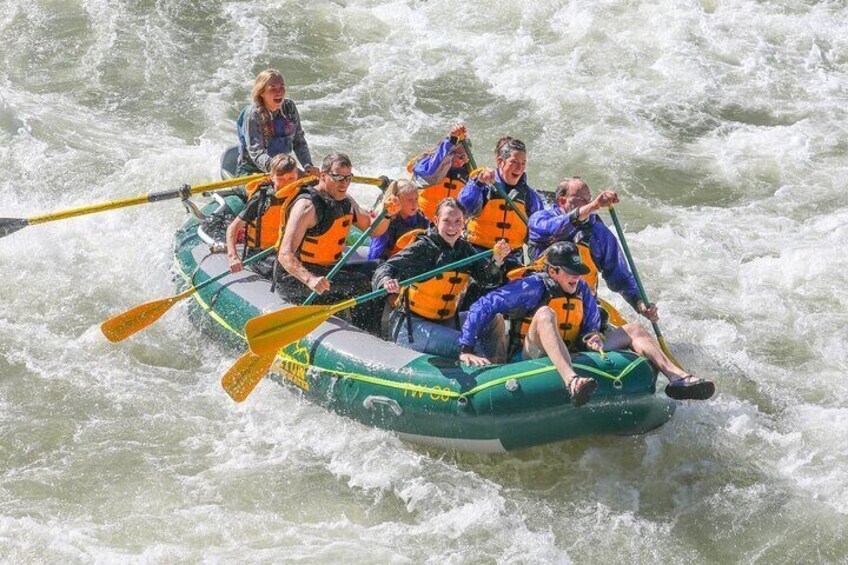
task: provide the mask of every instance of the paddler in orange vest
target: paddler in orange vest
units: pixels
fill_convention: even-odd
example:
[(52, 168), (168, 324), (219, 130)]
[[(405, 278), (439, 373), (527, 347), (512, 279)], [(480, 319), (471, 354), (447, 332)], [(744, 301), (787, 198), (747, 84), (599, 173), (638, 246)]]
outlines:
[(469, 217), (466, 228), (466, 239), (480, 249), (491, 249), (496, 241), (505, 239), (513, 251), (507, 262), (507, 269), (521, 266), (523, 257), (523, 246), (526, 242), (528, 233), (527, 227), (521, 218), (504, 199), (494, 185), (499, 185), (526, 217), (544, 208), (544, 203), (536, 191), (527, 184), (526, 173), (527, 153), (525, 143), (505, 135), (498, 142), (495, 150), (497, 166), (495, 170), (485, 169), (476, 178), (472, 178), (461, 190), (458, 199), (465, 208)]
[[(383, 337), (421, 352), (456, 359), (459, 353), (458, 342), (460, 318), (457, 310), (464, 291), (472, 278), (484, 284), (496, 284), (503, 278), (503, 261), (510, 251), (505, 241), (496, 243), (493, 256), (452, 271), (447, 271), (403, 289), (398, 287), (398, 280), (412, 277), (473, 255), (478, 252), (461, 236), (464, 223), (464, 213), (460, 204), (453, 198), (446, 198), (438, 206), (435, 226), (426, 233), (419, 235), (414, 242), (377, 268), (372, 281), (373, 289), (385, 288), (394, 299), (389, 302), (393, 307), (384, 323)], [(480, 343), (483, 354), (496, 359), (503, 359), (505, 355), (505, 337), (503, 320), (492, 318)]]
[(419, 209), (418, 189), (413, 183), (405, 179), (399, 179), (391, 183), (385, 191), (386, 197), (393, 196), (398, 198), (400, 205), (400, 211), (392, 219), (383, 235), (371, 238), (368, 259), (378, 261), (383, 261), (394, 255), (412, 242), (419, 233), (423, 233), (429, 227), (430, 222)]
[(423, 214), (431, 221), (435, 222), (435, 210), (440, 201), (449, 197), (456, 198), (459, 192), (468, 181), (470, 170), (467, 153), (460, 142), (467, 136), (466, 126), (457, 123), (450, 131), (447, 136), (437, 146), (412, 160), (407, 167), (408, 171), (413, 177), (413, 181), (419, 188), (419, 206)]
[[(276, 192), (296, 181), (299, 173), (294, 158), (286, 154), (279, 154), (272, 159), (270, 165), (270, 180), (262, 179), (249, 183), (246, 187), (249, 201), (227, 228), (226, 241), (230, 271), (234, 273), (242, 270), (242, 261), (250, 256), (276, 244), (280, 229), (284, 205), (289, 199), (277, 199)], [(265, 276), (270, 276), (275, 257), (269, 257), (267, 262), (263, 261), (253, 265), (253, 269)], [(239, 255), (235, 245), (243, 228), (245, 232), (243, 256)]]
[[(318, 183), (315, 188), (304, 188), (288, 207), (288, 217), (277, 259), (287, 273), (279, 281), (281, 294), (293, 303), (302, 303), (312, 291), (320, 295), (316, 303), (332, 303), (370, 292), (370, 283), (375, 267), (375, 262), (350, 260), (336, 275), (332, 282), (325, 276), (342, 256), (350, 229), (355, 226), (362, 230), (370, 228), (371, 218), (347, 193), (353, 176), (351, 160), (344, 153), (332, 153), (323, 160)], [(370, 301), (352, 310), (353, 322), (360, 327), (379, 331), (379, 301)], [(398, 197), (388, 196), (382, 201), (388, 215), (373, 230), (372, 235), (378, 236), (386, 230), (392, 217), (399, 211)]]
[(484, 329), (496, 315), (507, 315), (513, 321), (518, 340), (516, 348), (522, 359), (533, 359), (547, 355), (555, 366), (571, 396), (572, 403), (579, 406), (587, 401), (598, 384), (591, 379), (578, 377), (571, 363), (570, 353), (585, 349), (596, 351), (630, 349), (644, 357), (671, 382), (665, 393), (675, 399), (709, 399), (714, 393), (715, 387), (711, 381), (698, 378), (679, 369), (664, 355), (655, 339), (641, 325), (633, 323), (608, 331), (604, 336), (600, 332), (600, 316), (597, 302), (588, 285), (582, 278), (589, 270), (576, 246), (570, 242), (555, 242), (544, 254), (543, 271), (531, 273), (485, 295), (471, 306), (459, 339), (462, 362), (477, 366), (489, 364), (489, 359), (475, 354), (473, 349)]

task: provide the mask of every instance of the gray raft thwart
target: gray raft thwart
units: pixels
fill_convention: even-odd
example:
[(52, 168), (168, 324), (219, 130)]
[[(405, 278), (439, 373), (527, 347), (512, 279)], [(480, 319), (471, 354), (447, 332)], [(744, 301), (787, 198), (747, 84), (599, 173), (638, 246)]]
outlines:
[[(607, 360), (594, 353), (578, 354), (573, 360), (578, 373), (595, 378), (600, 385), (589, 403), (579, 408), (573, 407), (561, 379), (548, 358), (486, 367), (464, 367), (455, 360), (422, 354), (361, 331), (342, 319), (333, 317), (303, 339), (281, 350), (273, 369), (275, 380), (298, 391), (309, 400), (362, 423), (395, 432), (403, 439), (441, 448), (484, 453), (500, 452), (590, 435), (643, 433), (666, 423), (675, 411), (674, 401), (656, 393), (656, 375), (647, 361), (631, 352), (609, 352)], [(195, 294), (195, 317), (202, 327), (241, 350), (245, 348), (243, 326), (252, 317), (292, 305), (270, 290), (271, 282), (248, 270), (221, 279)], [(200, 283), (228, 269), (227, 255), (213, 252), (198, 234), (199, 221), (192, 217), (177, 234), (175, 263), (185, 282)], [(228, 203), (235, 211), (242, 206), (240, 198), (228, 197)]]

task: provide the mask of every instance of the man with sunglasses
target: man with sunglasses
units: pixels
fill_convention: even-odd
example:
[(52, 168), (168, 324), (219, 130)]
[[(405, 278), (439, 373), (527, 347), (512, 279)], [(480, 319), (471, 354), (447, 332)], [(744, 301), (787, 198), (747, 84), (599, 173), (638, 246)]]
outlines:
[[(546, 251), (543, 271), (529, 274), (483, 296), (472, 305), (462, 329), (459, 341), (461, 362), (478, 366), (489, 364), (489, 360), (474, 354), (473, 349), (481, 332), (497, 314), (508, 315), (512, 324), (513, 348), (518, 359), (533, 359), (547, 355), (555, 366), (571, 396), (573, 405), (579, 406), (588, 401), (597, 386), (594, 380), (577, 376), (571, 364), (570, 352), (583, 348), (599, 352), (603, 348), (614, 350), (627, 348), (644, 357), (672, 382), (665, 392), (674, 399), (708, 399), (714, 394), (714, 383), (688, 375), (673, 364), (662, 352), (657, 342), (641, 325), (633, 323), (610, 331), (605, 335), (600, 335), (600, 316), (597, 302), (588, 285), (581, 277), (590, 271), (572, 242), (556, 242)], [(685, 387), (673, 384), (695, 378), (698, 382)]]
[[(280, 282), (282, 295), (294, 303), (303, 301), (313, 291), (320, 295), (315, 303), (331, 303), (369, 292), (371, 277), (376, 266), (375, 262), (349, 262), (336, 275), (331, 284), (326, 275), (342, 256), (348, 234), (353, 225), (364, 231), (371, 226), (371, 216), (363, 211), (348, 193), (353, 174), (350, 159), (342, 153), (333, 153), (324, 158), (317, 186), (303, 189), (288, 208), (286, 225), (278, 255), (279, 262), (288, 274)], [(353, 310), (353, 322), (359, 326), (379, 331), (379, 301)], [(373, 238), (380, 235), (387, 229), (391, 218), (399, 211), (399, 200), (394, 196), (385, 197), (382, 205), (389, 212), (371, 234)]]

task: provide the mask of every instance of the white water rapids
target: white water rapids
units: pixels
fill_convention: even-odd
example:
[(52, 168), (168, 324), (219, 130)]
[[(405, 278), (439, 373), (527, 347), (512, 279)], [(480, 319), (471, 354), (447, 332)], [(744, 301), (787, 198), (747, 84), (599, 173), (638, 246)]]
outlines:
[[(663, 331), (675, 355), (688, 367), (718, 383), (714, 401), (681, 405), (668, 425), (643, 436), (590, 438), (496, 457), (425, 451), (301, 401), (292, 392), (265, 381), (243, 406), (232, 403), (218, 383), (235, 356), (196, 330), (181, 304), (148, 330), (117, 346), (106, 342), (99, 322), (136, 304), (172, 294), (172, 236), (186, 216), (175, 200), (30, 227), (0, 240), (0, 561), (9, 563), (216, 562), (318, 562), (839, 563), (848, 560), (848, 220), (844, 186), (848, 183), (848, 7), (842, 2), (728, 0), (588, 1), (339, 1), (1, 0), (0, 16), (0, 217), (21, 217), (216, 179), (220, 152), (235, 141), (234, 120), (258, 71), (271, 65), (283, 70), (316, 160), (333, 149), (349, 153), (359, 174), (399, 176), (408, 158), (433, 144), (458, 120), (468, 124), (479, 162), (490, 164), (494, 141), (506, 132), (527, 142), (530, 183), (547, 192), (564, 176), (580, 175), (596, 190), (614, 188), (624, 200), (618, 209), (649, 296), (659, 303)], [(368, 206), (376, 194), (365, 188), (356, 194)]]

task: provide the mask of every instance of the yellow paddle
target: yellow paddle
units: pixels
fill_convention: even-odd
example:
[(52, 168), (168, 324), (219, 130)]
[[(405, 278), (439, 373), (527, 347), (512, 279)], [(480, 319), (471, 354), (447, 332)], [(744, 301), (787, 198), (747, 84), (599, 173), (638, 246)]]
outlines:
[[(343, 310), (383, 296), (388, 292), (384, 289), (380, 289), (333, 305), (292, 306), (249, 320), (244, 329), (251, 349), (241, 356), (222, 378), (222, 385), (228, 394), (237, 402), (242, 402), (255, 387), (272, 365), (277, 351), (286, 346), (303, 338), (336, 313)], [(431, 278), (445, 271), (456, 269), (492, 255), (493, 250), (487, 250), (399, 282), (402, 287)]]
[[(258, 174), (193, 186), (185, 185), (176, 190), (150, 193), (133, 197), (115, 200), (98, 204), (79, 207), (26, 218), (0, 218), (0, 239), (30, 225), (54, 221), (126, 207), (178, 198), (186, 199), (195, 194), (219, 190), (244, 184), (267, 177), (263, 172)], [(387, 178), (353, 177), (352, 182), (380, 186), (386, 185)]]
[(103, 203), (79, 207), (26, 218), (0, 218), (0, 239), (29, 225), (50, 222), (93, 213), (176, 198), (188, 198), (192, 195), (202, 192), (215, 191), (248, 183), (266, 177), (264, 173), (193, 186), (185, 185), (176, 190), (150, 193), (133, 197), (115, 200)]
[(609, 322), (614, 325), (618, 327), (624, 326), (628, 323), (621, 315), (614, 306), (605, 300), (597, 296), (598, 303), (609, 315)]
[[(642, 302), (649, 308), (650, 304), (638, 273), (627, 243), (621, 226), (613, 206), (609, 206), (609, 212), (612, 219), (628, 264), (636, 282)], [(682, 365), (677, 361), (668, 348), (659, 326), (656, 322), (651, 321), (652, 326), (657, 337), (658, 342), (662, 351), (678, 368), (683, 369)]]
[(263, 355), (255, 355), (249, 350), (242, 355), (223, 377), (221, 383), (228, 395), (235, 401), (240, 403), (245, 400), (270, 369), (276, 357), (276, 352), (267, 353)]
[[(145, 303), (132, 308), (103, 322), (101, 326), (101, 330), (108, 340), (114, 343), (121, 341), (154, 323), (176, 303), (205, 287), (231, 274), (229, 269), (215, 276), (174, 296)], [(276, 251), (276, 247), (271, 247), (245, 260), (242, 265), (246, 266), (260, 260)]]

